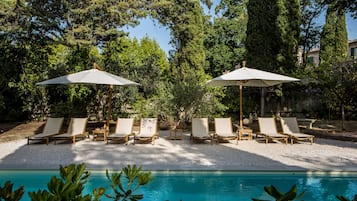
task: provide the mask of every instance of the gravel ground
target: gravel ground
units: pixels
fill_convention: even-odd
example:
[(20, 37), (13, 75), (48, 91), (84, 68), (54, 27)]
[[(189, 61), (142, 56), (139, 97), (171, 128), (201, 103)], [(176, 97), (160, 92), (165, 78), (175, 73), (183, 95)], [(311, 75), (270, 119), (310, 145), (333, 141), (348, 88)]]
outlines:
[(59, 165), (64, 165), (72, 163), (86, 163), (89, 169), (98, 170), (108, 169), (115, 170), (119, 170), (123, 167), (129, 164), (134, 164), (142, 166), (146, 170), (229, 170), (284, 171), (288, 170), (299, 171), (357, 171), (357, 142), (341, 141), (328, 139), (316, 138), (314, 144), (302, 143), (292, 145), (288, 145), (277, 142), (266, 144), (255, 140), (247, 141), (240, 141), (237, 146), (234, 142), (209, 145), (211, 144), (192, 144), (189, 140), (189, 133), (185, 133), (185, 139), (173, 141), (167, 139), (168, 131), (160, 131), (160, 139), (156, 140), (156, 145), (146, 144), (137, 144), (133, 145), (131, 140), (129, 145), (117, 144), (111, 144), (107, 145), (102, 141), (93, 141), (90, 139), (86, 139), (75, 144), (51, 144), (47, 145), (43, 144), (39, 144), (27, 145), (27, 140), (23, 138), (18, 140), (14, 140), (5, 142), (0, 142), (0, 169), (58, 169)]

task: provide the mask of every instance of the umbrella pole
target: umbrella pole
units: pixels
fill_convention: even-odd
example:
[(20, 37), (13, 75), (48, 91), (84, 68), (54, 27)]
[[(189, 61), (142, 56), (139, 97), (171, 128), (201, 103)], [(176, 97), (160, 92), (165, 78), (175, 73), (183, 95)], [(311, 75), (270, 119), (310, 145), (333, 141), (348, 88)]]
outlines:
[(112, 97), (113, 85), (110, 85), (109, 90), (109, 94), (108, 103), (109, 101), (107, 116), (107, 128), (109, 132), (110, 120), (111, 113), (112, 107)]
[(242, 90), (243, 86), (241, 85), (239, 86), (240, 90), (240, 129), (243, 129), (243, 119), (242, 104)]

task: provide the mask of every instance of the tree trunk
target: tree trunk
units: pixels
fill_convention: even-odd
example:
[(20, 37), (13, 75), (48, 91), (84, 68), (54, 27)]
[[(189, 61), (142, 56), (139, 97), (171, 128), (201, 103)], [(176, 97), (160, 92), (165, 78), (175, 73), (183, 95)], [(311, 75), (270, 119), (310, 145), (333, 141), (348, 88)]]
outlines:
[(344, 103), (342, 103), (341, 106), (341, 111), (342, 121), (341, 126), (342, 130), (345, 130), (345, 116)]

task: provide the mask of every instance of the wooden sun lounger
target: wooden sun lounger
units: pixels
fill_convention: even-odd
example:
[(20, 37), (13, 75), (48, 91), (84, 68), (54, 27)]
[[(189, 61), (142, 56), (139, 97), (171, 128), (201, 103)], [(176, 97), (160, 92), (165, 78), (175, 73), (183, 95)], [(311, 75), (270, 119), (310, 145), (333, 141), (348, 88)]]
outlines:
[(288, 142), (288, 137), (289, 136), (278, 133), (276, 126), (276, 124), (274, 118), (258, 118), (258, 121), (260, 132), (265, 138), (265, 142), (268, 143), (270, 139), (271, 140), (281, 140), (285, 142), (286, 145)]
[(57, 142), (57, 140), (71, 140), (72, 144), (76, 143), (76, 139), (79, 138), (83, 139), (88, 137), (88, 132), (86, 132), (87, 118), (71, 118), (70, 124), (69, 124), (67, 132), (63, 134), (53, 136), (52, 138), (55, 140), (55, 145)]
[(298, 126), (297, 119), (294, 117), (285, 117), (280, 119), (281, 124), (283, 132), (283, 134), (285, 134), (289, 136), (292, 144), (295, 142), (293, 141), (309, 141), (311, 145), (312, 143), (313, 145), (314, 137), (315, 136), (306, 134), (300, 132), (300, 130)]
[(53, 136), (59, 134), (64, 118), (48, 118), (45, 125), (44, 129), (42, 133), (27, 137), (28, 141), (27, 143), (29, 146), (30, 142), (31, 141), (43, 141), (48, 145), (51, 136)]
[(126, 146), (128, 144), (129, 138), (129, 137), (134, 135), (133, 132), (134, 119), (132, 118), (118, 118), (117, 120), (115, 132), (107, 137), (107, 144), (110, 142), (125, 142)]
[(225, 140), (235, 140), (237, 145), (238, 143), (238, 134), (233, 132), (231, 118), (216, 118), (214, 119), (215, 123), (215, 136), (217, 140), (217, 144), (218, 143)]
[(134, 144), (137, 142), (151, 142), (154, 146), (156, 138), (159, 138), (157, 118), (141, 118), (139, 132), (138, 134), (135, 134), (134, 139)]
[(193, 118), (192, 121), (192, 127), (191, 138), (193, 143), (197, 141), (203, 142), (201, 141), (209, 140), (211, 145), (213, 142), (213, 137), (210, 135), (209, 130), (208, 118)]

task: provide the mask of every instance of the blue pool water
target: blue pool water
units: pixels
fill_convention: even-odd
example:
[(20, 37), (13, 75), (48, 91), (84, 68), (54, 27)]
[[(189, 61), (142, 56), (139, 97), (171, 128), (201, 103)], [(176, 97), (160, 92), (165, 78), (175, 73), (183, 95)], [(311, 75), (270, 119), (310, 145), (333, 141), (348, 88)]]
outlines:
[[(153, 181), (140, 189), (140, 193), (144, 193), (144, 201), (163, 201), (167, 200), (174, 201), (226, 201), (249, 200), (252, 198), (269, 199), (270, 198), (264, 191), (264, 186), (273, 185), (280, 190), (285, 192), (289, 190), (292, 185), (297, 184), (299, 193), (305, 189), (304, 201), (336, 201), (336, 195), (343, 195), (352, 198), (357, 192), (357, 173), (340, 174), (318, 173), (311, 174), (298, 172), (288, 172), (284, 173), (272, 172), (200, 172), (196, 171), (188, 172), (179, 172), (171, 171), (169, 172), (152, 172), (153, 176)], [(37, 191), (39, 188), (46, 189), (46, 185), (52, 175), (58, 175), (57, 171), (0, 171), (0, 184), (3, 185), (6, 180), (11, 180), (17, 187), (24, 184), (26, 193), (22, 200), (29, 200), (26, 192)], [(93, 188), (104, 187), (109, 187), (104, 172), (92, 172), (89, 183), (86, 186), (86, 193), (91, 192)]]

